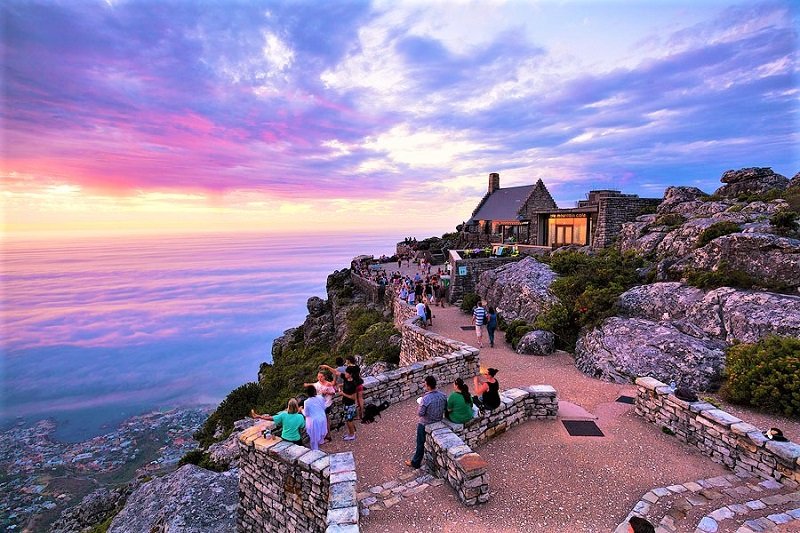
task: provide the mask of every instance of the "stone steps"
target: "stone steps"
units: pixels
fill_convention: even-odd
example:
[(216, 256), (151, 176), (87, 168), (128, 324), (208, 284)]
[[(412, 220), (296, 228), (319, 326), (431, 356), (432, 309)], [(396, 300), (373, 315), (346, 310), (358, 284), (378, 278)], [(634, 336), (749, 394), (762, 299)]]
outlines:
[(370, 488), (366, 491), (360, 492), (356, 496), (362, 516), (368, 516), (370, 512), (386, 510), (399, 503), (402, 499), (419, 493), (430, 487), (441, 485), (444, 481), (423, 470), (416, 470), (402, 475), (398, 478)]
[(645, 517), (656, 526), (657, 533), (752, 533), (774, 530), (778, 524), (800, 519), (800, 488), (796, 482), (786, 479), (782, 483), (771, 479), (764, 480), (745, 474), (731, 474), (664, 487), (653, 488), (645, 494), (615, 531), (621, 533), (627, 532), (627, 519), (633, 515)]

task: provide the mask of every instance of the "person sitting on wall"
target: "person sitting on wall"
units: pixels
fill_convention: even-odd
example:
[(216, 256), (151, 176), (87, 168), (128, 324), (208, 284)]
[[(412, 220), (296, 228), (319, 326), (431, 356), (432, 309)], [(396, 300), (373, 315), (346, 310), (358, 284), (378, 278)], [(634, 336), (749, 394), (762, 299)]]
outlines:
[(420, 398), (417, 401), (419, 405), (417, 412), (418, 418), (415, 453), (411, 460), (406, 460), (405, 464), (415, 469), (420, 468), (423, 460), (426, 435), (425, 430), (425, 426), (442, 420), (446, 411), (447, 405), (447, 399), (444, 394), (437, 390), (437, 382), (434, 376), (429, 375), (425, 377), (425, 386), (426, 393)]
[(655, 533), (655, 529), (653, 525), (647, 520), (638, 516), (634, 516), (629, 519), (628, 526), (628, 533)]
[(302, 438), (300, 432), (301, 429), (305, 428), (305, 417), (299, 411), (298, 401), (292, 397), (288, 402), (286, 410), (280, 412), (273, 416), (259, 414), (251, 408), (250, 417), (263, 420), (274, 421), (276, 425), (282, 426), (281, 438), (296, 445), (302, 445)]
[(422, 323), (422, 327), (425, 327), (427, 324), (427, 317), (425, 309), (426, 305), (421, 301), (416, 304), (416, 313), (417, 317)]
[(451, 392), (447, 400), (447, 410), (446, 415), (449, 421), (459, 424), (464, 424), (473, 418), (473, 401), (468, 387), (464, 382), (462, 378), (457, 378), (453, 384), (454, 392)]
[(499, 393), (499, 381), (495, 379), (498, 370), (494, 368), (481, 368), (481, 373), (484, 377), (482, 382), (479, 375), (474, 377), (474, 389), (477, 396), (473, 396), (473, 402), (482, 410), (493, 410), (499, 407), (501, 403)]

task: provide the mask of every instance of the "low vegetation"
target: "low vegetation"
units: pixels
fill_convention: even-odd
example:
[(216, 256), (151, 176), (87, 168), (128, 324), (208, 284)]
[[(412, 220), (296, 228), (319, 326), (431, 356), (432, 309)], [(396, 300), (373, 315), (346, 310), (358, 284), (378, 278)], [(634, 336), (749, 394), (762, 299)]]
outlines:
[(681, 215), (677, 213), (667, 213), (657, 217), (652, 225), (659, 226), (666, 226), (670, 228), (675, 228), (681, 226), (685, 222), (685, 218)]
[(615, 314), (615, 303), (619, 295), (639, 282), (637, 270), (644, 265), (644, 259), (630, 251), (624, 254), (615, 249), (608, 248), (591, 255), (576, 251), (558, 252), (542, 258), (559, 276), (549, 288), (561, 302), (539, 316), (532, 326), (536, 329), (543, 329), (551, 331), (556, 335), (556, 347), (573, 352), (581, 328), (593, 328), (606, 318)]
[(800, 339), (792, 337), (769, 336), (754, 344), (736, 344), (727, 350), (726, 376), (727, 380), (722, 389), (723, 397), (732, 402), (752, 406), (768, 412), (791, 416), (800, 416)]
[(525, 334), (535, 329), (533, 326), (524, 320), (520, 319), (516, 319), (508, 323), (503, 323), (505, 335), (505, 339), (515, 351), (519, 342)]
[(741, 228), (739, 224), (727, 221), (722, 221), (711, 225), (702, 232), (698, 238), (696, 247), (700, 248), (711, 242), (713, 240), (719, 237), (730, 234), (740, 232)]
[(798, 218), (800, 218), (800, 214), (794, 211), (779, 211), (770, 218), (770, 225), (774, 227), (779, 234), (784, 235), (791, 236), (796, 234), (800, 228), (800, 224), (798, 224)]
[(466, 293), (462, 298), (462, 302), (460, 308), (464, 313), (468, 314), (472, 314), (474, 307), (479, 303), (480, 299), (479, 295), (472, 293)]
[(186, 453), (179, 461), (178, 466), (182, 466), (186, 464), (193, 464), (211, 471), (222, 472), (227, 471), (230, 465), (224, 464), (220, 464), (213, 461), (208, 453), (200, 449), (196, 449)]

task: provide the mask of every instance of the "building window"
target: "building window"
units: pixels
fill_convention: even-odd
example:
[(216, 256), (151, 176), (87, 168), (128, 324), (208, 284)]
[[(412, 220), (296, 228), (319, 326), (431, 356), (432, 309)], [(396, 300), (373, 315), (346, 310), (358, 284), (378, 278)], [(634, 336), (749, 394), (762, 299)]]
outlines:
[(549, 216), (548, 223), (548, 246), (560, 246), (572, 244), (576, 244), (584, 246), (589, 244), (588, 237), (588, 219), (586, 215), (565, 215), (555, 214)]

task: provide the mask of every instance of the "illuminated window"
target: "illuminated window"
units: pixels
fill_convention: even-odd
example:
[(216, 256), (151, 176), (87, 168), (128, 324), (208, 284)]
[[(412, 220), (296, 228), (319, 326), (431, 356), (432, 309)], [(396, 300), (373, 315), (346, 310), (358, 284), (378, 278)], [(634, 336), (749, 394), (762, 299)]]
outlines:
[(586, 215), (565, 215), (555, 214), (549, 216), (548, 225), (548, 245), (553, 246), (558, 246), (571, 244), (588, 245), (588, 220)]

